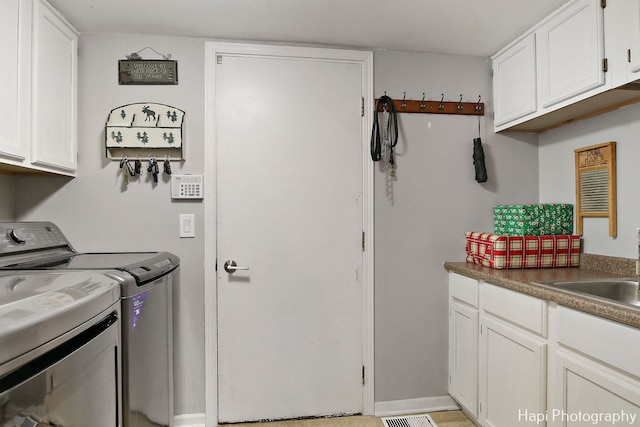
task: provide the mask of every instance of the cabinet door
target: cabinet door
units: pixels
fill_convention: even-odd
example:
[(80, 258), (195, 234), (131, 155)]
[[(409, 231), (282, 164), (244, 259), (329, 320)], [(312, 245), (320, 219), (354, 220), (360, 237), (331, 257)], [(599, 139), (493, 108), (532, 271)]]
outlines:
[(449, 393), (475, 417), (477, 412), (478, 365), (477, 361), (478, 349), (478, 310), (451, 300), (449, 315)]
[(17, 161), (26, 160), (28, 136), (25, 131), (28, 127), (29, 110), (27, 89), (29, 82), (28, 75), (30, 44), (30, 2), (21, 0), (3, 0), (0, 4), (0, 39), (3, 43), (3, 63), (0, 67), (0, 93), (2, 93), (2, 102), (0, 102), (0, 157)]
[[(637, 0), (627, 0), (627, 11), (629, 42), (629, 53), (630, 73), (638, 73), (640, 70), (640, 2)], [(635, 76), (636, 80), (639, 77)]]
[[(547, 345), (545, 341), (497, 319), (481, 314), (480, 319), (481, 326), (480, 341), (480, 398), (479, 419), (481, 426), (510, 427), (527, 423), (526, 414), (544, 413), (546, 408), (546, 353)], [(542, 422), (538, 426), (546, 425)]]
[(32, 144), (31, 148), (32, 164), (72, 172), (76, 170), (77, 158), (76, 126), (77, 34), (44, 0), (37, 0), (34, 4), (33, 24), (34, 28), (33, 32), (32, 119)]
[(493, 85), (495, 105), (494, 110), (494, 123), (496, 127), (523, 117), (536, 111), (536, 73), (535, 50), (535, 34), (531, 34), (519, 42), (493, 58)]
[[(634, 425), (640, 413), (640, 382), (622, 374), (592, 360), (575, 353), (559, 349), (555, 355), (556, 367), (550, 393), (548, 419), (549, 426), (561, 426), (565, 427), (591, 425), (607, 425), (628, 426)], [(621, 417), (615, 423), (602, 419), (592, 418), (605, 415), (617, 416)]]
[(601, 86), (605, 85), (605, 74), (603, 70), (604, 48), (603, 23), (603, 10), (599, 0), (578, 0), (573, 2), (566, 8), (541, 25), (536, 32), (540, 104), (544, 107), (548, 107)]

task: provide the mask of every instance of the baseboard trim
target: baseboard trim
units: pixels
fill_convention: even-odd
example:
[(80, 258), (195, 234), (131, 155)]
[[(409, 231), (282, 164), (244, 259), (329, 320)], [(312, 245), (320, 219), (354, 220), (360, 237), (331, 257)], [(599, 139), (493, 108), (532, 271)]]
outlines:
[[(460, 409), (456, 402), (448, 395), (443, 396), (390, 401), (375, 402), (375, 416), (384, 416), (407, 415), (411, 414)], [(174, 427), (205, 427), (205, 422), (206, 418), (204, 413), (198, 413), (194, 414), (185, 414), (174, 416)]]
[(188, 414), (176, 415), (174, 418), (174, 427), (205, 427), (205, 413), (197, 413), (195, 414)]
[(402, 400), (375, 402), (375, 416), (387, 416), (404, 415), (449, 410), (455, 410), (460, 409), (459, 405), (455, 402), (451, 396), (447, 395), (425, 398), (421, 398)]

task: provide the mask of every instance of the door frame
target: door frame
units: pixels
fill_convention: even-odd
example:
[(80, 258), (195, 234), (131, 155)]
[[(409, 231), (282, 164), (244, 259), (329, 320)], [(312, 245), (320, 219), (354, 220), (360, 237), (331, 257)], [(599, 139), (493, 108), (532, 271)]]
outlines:
[[(362, 132), (363, 231), (366, 237), (364, 241), (362, 284), (363, 288), (362, 351), (365, 379), (362, 391), (362, 415), (374, 415), (374, 181), (373, 176), (374, 168), (369, 156), (369, 134), (372, 124), (372, 112), (374, 108), (373, 87), (373, 52), (369, 51), (307, 47), (219, 42), (205, 42), (205, 94), (204, 173), (206, 180), (204, 187), (204, 275), (205, 331), (205, 412), (206, 426), (218, 426), (217, 347), (218, 343), (217, 330), (217, 293), (216, 262), (217, 258), (216, 201), (216, 167), (215, 163), (217, 143), (215, 104), (216, 58), (218, 54), (305, 58), (312, 60), (328, 60), (361, 64), (362, 74), (362, 85), (361, 92), (364, 99), (363, 109)], [(317, 102), (311, 98), (310, 102)]]

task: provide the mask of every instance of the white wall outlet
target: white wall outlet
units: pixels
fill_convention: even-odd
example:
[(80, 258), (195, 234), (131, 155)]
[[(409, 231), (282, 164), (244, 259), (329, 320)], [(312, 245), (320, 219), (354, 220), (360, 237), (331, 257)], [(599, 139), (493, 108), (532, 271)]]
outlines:
[(179, 234), (181, 238), (195, 238), (195, 214), (180, 214), (179, 217), (180, 218), (179, 225), (180, 229), (179, 230)]

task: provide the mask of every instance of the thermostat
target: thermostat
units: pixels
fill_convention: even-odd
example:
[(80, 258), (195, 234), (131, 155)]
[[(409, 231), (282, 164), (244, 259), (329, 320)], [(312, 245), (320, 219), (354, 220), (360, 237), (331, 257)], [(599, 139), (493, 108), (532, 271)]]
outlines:
[(172, 175), (171, 182), (171, 191), (173, 199), (203, 199), (203, 175)]

